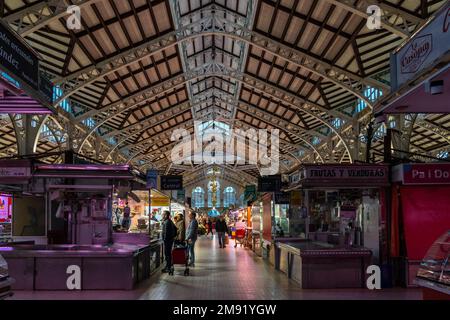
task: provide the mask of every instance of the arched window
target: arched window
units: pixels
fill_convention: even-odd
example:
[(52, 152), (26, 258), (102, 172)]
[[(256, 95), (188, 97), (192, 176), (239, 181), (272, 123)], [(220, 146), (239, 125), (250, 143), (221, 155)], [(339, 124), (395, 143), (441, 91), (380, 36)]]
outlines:
[(197, 186), (199, 187), (194, 188), (192, 192), (192, 201), (193, 207), (198, 208), (203, 208), (204, 206), (204, 197), (205, 193), (202, 187)]
[(236, 196), (235, 191), (233, 187), (229, 186), (224, 189), (224, 207), (228, 207), (231, 205), (235, 205), (236, 200), (235, 197)]
[[(212, 182), (210, 181), (208, 185), (208, 207), (212, 208), (213, 207), (212, 200)], [(220, 207), (220, 197), (221, 199), (220, 185), (218, 181), (217, 182), (216, 198), (216, 202), (215, 206), (218, 207)]]

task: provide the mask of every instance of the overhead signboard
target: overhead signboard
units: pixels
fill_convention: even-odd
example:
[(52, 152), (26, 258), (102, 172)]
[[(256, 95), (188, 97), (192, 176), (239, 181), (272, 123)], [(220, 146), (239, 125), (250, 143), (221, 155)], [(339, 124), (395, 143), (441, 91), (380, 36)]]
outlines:
[(288, 192), (282, 192), (280, 193), (275, 193), (275, 204), (289, 204), (290, 202), (290, 193)]
[(421, 29), (409, 40), (398, 49), (393, 55), (391, 61), (391, 84), (394, 91), (404, 84), (413, 79), (423, 70), (429, 68), (436, 61), (450, 50), (450, 3), (447, 3), (436, 15), (432, 20)]
[(425, 164), (403, 164), (403, 184), (450, 184), (450, 163), (429, 163)]
[(146, 187), (149, 189), (157, 189), (158, 175), (158, 170), (150, 169), (146, 171)]
[(25, 83), (33, 89), (39, 92), (39, 61), (37, 56), (7, 27), (4, 24), (0, 23), (0, 68), (18, 81)]
[(268, 176), (258, 177), (258, 192), (280, 192), (282, 183), (281, 179), (281, 175), (272, 175)]
[(0, 168), (0, 178), (20, 178), (29, 177), (31, 176), (31, 172), (29, 167), (4, 167)]
[(344, 166), (309, 166), (304, 168), (303, 175), (304, 179), (317, 179), (321, 180), (336, 179), (355, 179), (359, 180), (364, 179), (386, 179), (388, 175), (387, 166), (370, 166), (362, 165), (364, 166), (352, 165)]
[(164, 175), (162, 176), (161, 177), (161, 190), (182, 190), (183, 188), (183, 177), (179, 175)]
[(385, 186), (389, 184), (389, 171), (387, 165), (365, 165), (306, 165), (299, 171), (300, 175), (299, 184), (294, 184), (304, 187), (332, 187), (336, 188), (343, 187), (368, 187)]

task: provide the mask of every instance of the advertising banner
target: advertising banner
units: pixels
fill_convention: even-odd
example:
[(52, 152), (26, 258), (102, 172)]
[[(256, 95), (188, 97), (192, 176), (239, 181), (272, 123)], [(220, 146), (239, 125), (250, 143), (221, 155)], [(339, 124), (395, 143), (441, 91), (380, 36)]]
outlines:
[(0, 22), (0, 67), (5, 72), (14, 77), (19, 81), (21, 81), (29, 85), (34, 90), (39, 91), (39, 76), (38, 57), (23, 43), (18, 39), (10, 29)]
[(434, 19), (417, 33), (411, 39), (395, 52), (392, 61), (392, 80), (393, 90), (395, 90), (412, 79), (421, 71), (431, 66), (438, 59), (450, 50), (450, 3), (447, 3), (439, 12)]

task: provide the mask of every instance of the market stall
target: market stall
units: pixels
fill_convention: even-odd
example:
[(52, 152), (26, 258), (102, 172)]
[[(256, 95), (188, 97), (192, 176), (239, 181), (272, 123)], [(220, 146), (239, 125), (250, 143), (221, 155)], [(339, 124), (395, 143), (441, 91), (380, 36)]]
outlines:
[(427, 163), (425, 164), (403, 164), (395, 166), (392, 175), (393, 185), (392, 190), (391, 253), (392, 257), (404, 257), (406, 285), (413, 286), (421, 262), (428, 249), (439, 236), (450, 230), (450, 216), (447, 211), (450, 206), (450, 163)]
[[(74, 265), (79, 266), (83, 276), (82, 289), (131, 289), (134, 284), (150, 276), (152, 261), (152, 243), (138, 244), (113, 243), (111, 217), (114, 186), (130, 184), (136, 178), (128, 165), (64, 164), (57, 165), (15, 161), (13, 167), (9, 161), (0, 161), (1, 183), (9, 182), (8, 187), (15, 187), (13, 199), (12, 222), (13, 241), (29, 240), (37, 244), (7, 244), (0, 247), (0, 252), (10, 266), (11, 276), (17, 280), (12, 289), (30, 289), (39, 290), (66, 289), (67, 267)], [(98, 266), (108, 265), (107, 271)], [(160, 256), (159, 248), (156, 253)]]
[[(303, 194), (305, 212), (307, 216), (305, 230), (307, 230), (306, 239), (295, 238), (295, 242), (286, 239), (281, 239), (275, 242), (276, 252), (275, 266), (306, 288), (313, 288), (362, 287), (367, 264), (381, 264), (380, 244), (383, 238), (384, 204), (384, 188), (388, 186), (388, 167), (384, 165), (357, 165), (305, 165), (294, 175), (298, 175), (289, 189), (293, 190), (300, 189)], [(332, 272), (338, 273), (341, 281), (321, 281), (335, 276)]]

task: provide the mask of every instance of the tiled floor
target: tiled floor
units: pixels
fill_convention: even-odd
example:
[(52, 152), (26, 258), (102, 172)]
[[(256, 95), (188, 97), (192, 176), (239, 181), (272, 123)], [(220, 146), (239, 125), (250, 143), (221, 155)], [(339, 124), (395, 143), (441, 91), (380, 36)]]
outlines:
[(248, 299), (363, 299), (421, 299), (421, 291), (416, 289), (388, 289), (372, 291), (367, 289), (303, 290), (297, 285), (251, 252), (239, 247), (235, 249), (232, 244), (225, 249), (219, 249), (216, 240), (203, 238), (198, 241), (196, 246), (197, 262), (189, 277), (183, 276), (183, 266), (176, 268), (175, 275), (157, 274), (133, 291), (93, 291), (71, 292), (31, 292), (17, 291), (13, 299), (153, 299), (190, 299), (199, 300), (212, 299), (216, 300), (225, 299), (241, 300)]

